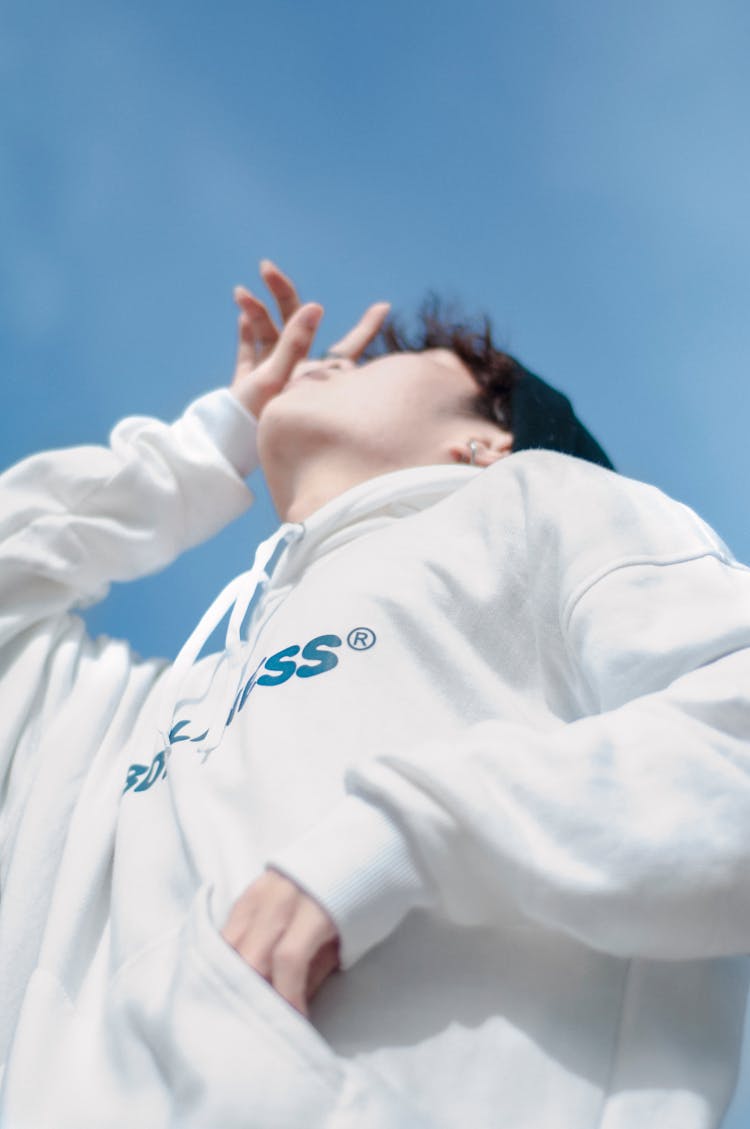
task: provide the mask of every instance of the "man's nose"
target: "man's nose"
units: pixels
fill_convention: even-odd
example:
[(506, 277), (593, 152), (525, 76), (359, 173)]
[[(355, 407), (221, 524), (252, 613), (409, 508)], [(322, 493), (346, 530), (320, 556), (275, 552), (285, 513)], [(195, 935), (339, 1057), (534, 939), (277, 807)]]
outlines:
[(326, 367), (326, 363), (324, 359), (318, 360), (307, 358), (295, 364), (292, 374), (292, 378), (300, 377), (304, 374), (318, 370)]
[(322, 369), (325, 370), (343, 370), (356, 367), (355, 362), (350, 358), (335, 354), (330, 354), (318, 359), (306, 359), (298, 363), (295, 369), (295, 375)]
[(355, 362), (349, 357), (334, 353), (326, 355), (322, 361), (326, 368), (349, 369), (356, 367)]
[(345, 355), (331, 352), (320, 358), (306, 358), (296, 364), (290, 378), (290, 382), (294, 382), (307, 374), (317, 371), (327, 372), (352, 370), (357, 368), (356, 361)]

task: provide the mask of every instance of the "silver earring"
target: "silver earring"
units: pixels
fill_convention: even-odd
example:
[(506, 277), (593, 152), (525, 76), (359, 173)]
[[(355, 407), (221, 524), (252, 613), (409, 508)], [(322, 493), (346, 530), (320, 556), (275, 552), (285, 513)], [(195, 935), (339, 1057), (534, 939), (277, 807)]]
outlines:
[(468, 444), (471, 454), (469, 461), (469, 464), (473, 466), (475, 465), (476, 455), (478, 448), (478, 443), (474, 440), (470, 440)]

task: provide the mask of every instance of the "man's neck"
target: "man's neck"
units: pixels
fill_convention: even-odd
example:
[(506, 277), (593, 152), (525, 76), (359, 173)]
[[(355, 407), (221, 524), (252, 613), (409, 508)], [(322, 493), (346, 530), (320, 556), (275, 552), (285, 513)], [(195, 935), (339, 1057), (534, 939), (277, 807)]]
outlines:
[(283, 522), (302, 522), (327, 503), (360, 483), (399, 468), (395, 467), (367, 467), (362, 464), (339, 464), (327, 457), (294, 469), (284, 468), (263, 468), (268, 488), (276, 510)]

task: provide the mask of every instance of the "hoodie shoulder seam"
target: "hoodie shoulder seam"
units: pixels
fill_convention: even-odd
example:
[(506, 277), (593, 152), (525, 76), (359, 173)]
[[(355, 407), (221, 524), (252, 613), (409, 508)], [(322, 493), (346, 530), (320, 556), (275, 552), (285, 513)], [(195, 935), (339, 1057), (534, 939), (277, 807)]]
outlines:
[(660, 557), (649, 555), (630, 556), (604, 566), (583, 580), (569, 596), (561, 615), (561, 628), (566, 633), (576, 607), (589, 590), (614, 572), (634, 567), (643, 566), (665, 567), (677, 564), (686, 563), (708, 557), (714, 557), (726, 566), (750, 573), (750, 568), (731, 558), (727, 558), (719, 549), (705, 549), (692, 553), (681, 553)]

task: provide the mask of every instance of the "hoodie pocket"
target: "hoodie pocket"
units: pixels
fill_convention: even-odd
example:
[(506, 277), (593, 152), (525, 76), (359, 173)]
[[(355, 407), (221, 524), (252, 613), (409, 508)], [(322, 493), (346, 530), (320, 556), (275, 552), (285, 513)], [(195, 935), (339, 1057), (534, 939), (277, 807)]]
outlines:
[[(135, 959), (116, 977), (112, 1003), (120, 1019), (110, 1025), (112, 1055), (126, 1075), (125, 1088), (140, 1115), (127, 1123), (181, 1129), (348, 1129), (355, 1124), (361, 1129), (410, 1129), (425, 1124), (402, 1094), (393, 1091), (377, 1073), (337, 1055), (312, 1024), (293, 1007), (223, 939), (211, 915), (209, 887), (201, 887), (182, 926)], [(146, 1086), (152, 1089), (153, 1101), (146, 1102)]]
[(156, 942), (121, 969), (112, 985), (107, 1028), (111, 1059), (119, 1064), (124, 1089), (135, 1112), (149, 1124), (184, 1129), (259, 1127), (281, 1129), (298, 1125), (325, 1126), (344, 1083), (345, 1065), (312, 1026), (225, 942), (210, 915), (210, 887), (201, 887), (181, 927)]

